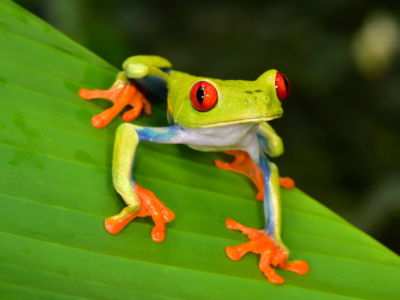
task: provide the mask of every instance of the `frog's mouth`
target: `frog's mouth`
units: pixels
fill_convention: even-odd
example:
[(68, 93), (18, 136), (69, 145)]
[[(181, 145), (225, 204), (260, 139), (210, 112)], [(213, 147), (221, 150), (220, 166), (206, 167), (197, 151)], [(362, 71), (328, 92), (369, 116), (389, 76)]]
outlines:
[(209, 128), (220, 127), (238, 124), (249, 123), (261, 123), (267, 121), (269, 121), (282, 117), (283, 114), (275, 114), (275, 115), (263, 117), (256, 118), (252, 118), (222, 122), (213, 123), (207, 124), (200, 124), (185, 122), (181, 122), (179, 123), (180, 125), (192, 128)]

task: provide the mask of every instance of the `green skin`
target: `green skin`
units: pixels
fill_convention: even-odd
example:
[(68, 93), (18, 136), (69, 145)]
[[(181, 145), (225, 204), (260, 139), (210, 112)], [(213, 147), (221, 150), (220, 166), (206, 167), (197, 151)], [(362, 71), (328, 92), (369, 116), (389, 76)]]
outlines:
[[(113, 217), (117, 219), (123, 218), (139, 209), (140, 202), (135, 192), (135, 183), (132, 177), (133, 163), (137, 147), (141, 141), (149, 141), (159, 143), (182, 143), (202, 151), (243, 150), (249, 152), (254, 162), (260, 167), (265, 177), (265, 196), (264, 200), (267, 225), (265, 230), (282, 248), (286, 249), (281, 240), (281, 203), (278, 168), (268, 161), (264, 154), (273, 157), (283, 154), (283, 145), (281, 139), (266, 121), (281, 117), (283, 113), (281, 102), (277, 96), (275, 88), (275, 82), (276, 70), (269, 70), (254, 81), (230, 80), (226, 81), (203, 77), (197, 77), (177, 71), (170, 70), (172, 66), (166, 59), (156, 56), (134, 56), (126, 60), (123, 65), (124, 72), (120, 72), (114, 85), (117, 86), (128, 82), (128, 78), (143, 82), (155, 80), (168, 88), (168, 114), (170, 123), (174, 126), (163, 128), (148, 128), (126, 123), (122, 124), (117, 131), (114, 149), (113, 168), (113, 184), (128, 206), (119, 214)], [(206, 112), (197, 111), (191, 104), (189, 93), (192, 86), (200, 80), (207, 81), (216, 87), (218, 94), (218, 101), (214, 108)], [(226, 130), (230, 128), (241, 128), (247, 126), (251, 129), (239, 136), (237, 141), (216, 144), (216, 140), (224, 141), (226, 137)], [(252, 141), (252, 145), (246, 145), (247, 140)], [(163, 72), (167, 68), (170, 72)], [(236, 127), (229, 126), (242, 124)]]
[[(134, 56), (126, 60), (123, 64), (124, 71), (121, 75), (126, 74), (127, 78), (139, 79), (149, 76), (158, 76), (164, 80), (167, 84), (168, 90), (168, 111), (174, 119), (174, 122), (186, 127), (193, 128), (206, 128), (253, 122), (259, 123), (281, 117), (283, 113), (281, 106), (281, 102), (278, 98), (275, 89), (275, 82), (276, 70), (270, 70), (261, 75), (257, 80), (253, 81), (231, 80), (222, 80), (203, 77), (197, 77), (177, 71), (171, 71), (168, 76), (158, 68), (170, 68), (173, 66), (166, 60), (157, 56)], [(206, 113), (195, 110), (188, 99), (189, 92), (194, 83), (201, 80), (207, 81), (213, 84), (218, 90), (218, 105)]]

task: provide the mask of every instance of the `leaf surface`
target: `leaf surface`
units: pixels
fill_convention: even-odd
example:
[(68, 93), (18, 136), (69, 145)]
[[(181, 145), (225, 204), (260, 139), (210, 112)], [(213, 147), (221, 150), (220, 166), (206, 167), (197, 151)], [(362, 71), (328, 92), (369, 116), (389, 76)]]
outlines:
[[(398, 256), (299, 190), (283, 191), (283, 239), (291, 251), (293, 259), (303, 259), (310, 263), (310, 273), (304, 277), (277, 269), (287, 282), (281, 286), (270, 284), (258, 269), (258, 256), (249, 253), (240, 262), (232, 262), (225, 254), (225, 248), (247, 241), (246, 237), (225, 227), (225, 219), (231, 217), (245, 225), (260, 228), (264, 226), (261, 203), (255, 200), (256, 192), (248, 178), (217, 169), (212, 162), (214, 158), (230, 159), (222, 154), (197, 152), (183, 145), (162, 145), (143, 143), (138, 149), (134, 172), (136, 180), (156, 194), (176, 215), (175, 221), (167, 224), (167, 238), (163, 244), (152, 242), (150, 234), (153, 224), (150, 218), (135, 220), (117, 236), (108, 235), (103, 226), (104, 219), (119, 212), (124, 206), (122, 200), (114, 190), (111, 181), (111, 162), (114, 132), (122, 120), (118, 116), (106, 129), (98, 130), (91, 126), (90, 118), (110, 105), (104, 100), (88, 102), (77, 97), (79, 88), (106, 88), (111, 85), (118, 70), (60, 33), (44, 22), (8, 0), (0, 0), (0, 164), (0, 297), (6, 299), (263, 299), (393, 299), (400, 297), (400, 260)], [(153, 117), (142, 116), (134, 123), (149, 126), (166, 126), (165, 103), (155, 103)]]

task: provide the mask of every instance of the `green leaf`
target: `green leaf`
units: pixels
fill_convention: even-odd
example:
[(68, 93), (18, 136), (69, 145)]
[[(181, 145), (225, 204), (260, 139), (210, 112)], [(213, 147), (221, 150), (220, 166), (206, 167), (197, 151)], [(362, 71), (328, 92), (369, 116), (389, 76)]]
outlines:
[[(227, 229), (224, 224), (226, 218), (231, 217), (248, 226), (263, 228), (262, 203), (255, 200), (256, 192), (250, 181), (242, 176), (217, 169), (212, 162), (215, 157), (228, 159), (220, 154), (196, 152), (183, 145), (161, 145), (146, 143), (140, 144), (134, 171), (137, 181), (155, 193), (176, 215), (176, 219), (167, 225), (167, 238), (163, 244), (154, 243), (149, 235), (153, 225), (150, 218), (136, 220), (117, 236), (108, 235), (103, 226), (104, 219), (119, 212), (125, 205), (112, 187), (110, 167), (115, 127), (122, 122), (119, 116), (106, 129), (98, 130), (91, 126), (90, 118), (110, 105), (102, 100), (87, 102), (77, 96), (79, 88), (107, 88), (112, 82), (118, 70), (61, 34), (50, 26), (8, 0), (0, 0), (0, 204), (0, 299), (71, 299), (75, 298), (98, 299), (249, 299), (394, 299), (400, 297), (400, 260), (398, 256), (300, 191), (283, 191), (283, 239), (292, 252), (292, 259), (305, 259), (310, 264), (310, 273), (304, 277), (283, 270), (276, 270), (287, 282), (281, 286), (270, 284), (258, 269), (258, 256), (249, 253), (239, 262), (230, 261), (225, 254), (225, 248), (247, 241), (245, 236)], [(166, 126), (165, 105), (155, 103), (153, 117), (142, 116), (135, 122), (142, 125)]]

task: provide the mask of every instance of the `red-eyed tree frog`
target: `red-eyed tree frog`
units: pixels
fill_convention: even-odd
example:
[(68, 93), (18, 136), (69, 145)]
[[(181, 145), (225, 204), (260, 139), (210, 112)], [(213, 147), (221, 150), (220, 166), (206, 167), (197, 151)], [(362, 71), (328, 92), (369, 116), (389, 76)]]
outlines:
[(280, 186), (290, 189), (294, 187), (294, 182), (289, 178), (280, 178), (276, 165), (268, 161), (267, 156), (274, 157), (283, 154), (283, 145), (281, 139), (267, 122), (282, 116), (283, 112), (281, 104), (290, 92), (290, 83), (286, 76), (274, 70), (267, 71), (254, 81), (223, 80), (194, 76), (173, 70), (170, 61), (157, 56), (132, 56), (123, 63), (123, 71), (118, 74), (115, 82), (110, 90), (80, 90), (79, 94), (83, 99), (106, 98), (115, 103), (112, 107), (93, 117), (92, 124), (97, 128), (103, 128), (128, 104), (134, 107), (123, 114), (123, 121), (128, 122), (133, 121), (142, 110), (147, 114), (151, 115), (151, 105), (144, 95), (150, 93), (166, 100), (168, 104), (167, 116), (170, 126), (158, 128), (138, 126), (130, 123), (124, 123), (117, 128), (114, 147), (112, 173), (114, 187), (121, 196), (127, 205), (120, 213), (105, 220), (105, 228), (112, 234), (117, 234), (132, 220), (137, 217), (152, 216), (155, 226), (152, 231), (152, 239), (157, 242), (163, 242), (165, 238), (166, 224), (174, 219), (174, 213), (170, 210), (151, 192), (145, 189), (134, 180), (132, 173), (136, 150), (141, 141), (170, 144), (185, 144), (194, 149), (201, 151), (222, 151), (235, 156), (235, 160), (229, 164), (215, 159), (215, 163), (218, 168), (240, 173), (252, 179), (258, 190), (257, 200), (264, 201), (264, 209), (266, 225), (262, 230), (247, 227), (231, 219), (226, 219), (226, 226), (230, 229), (238, 230), (247, 235), (250, 241), (234, 247), (227, 247), (226, 252), (229, 258), (235, 261), (239, 260), (248, 252), (261, 254), (259, 268), (271, 283), (283, 283), (284, 279), (276, 273), (272, 266), (291, 271), (301, 275), (307, 274), (309, 269), (308, 264), (301, 260), (289, 262), (289, 251), (281, 240), (282, 222)]

